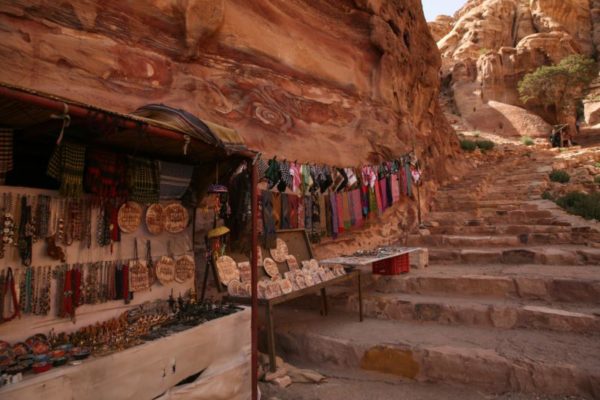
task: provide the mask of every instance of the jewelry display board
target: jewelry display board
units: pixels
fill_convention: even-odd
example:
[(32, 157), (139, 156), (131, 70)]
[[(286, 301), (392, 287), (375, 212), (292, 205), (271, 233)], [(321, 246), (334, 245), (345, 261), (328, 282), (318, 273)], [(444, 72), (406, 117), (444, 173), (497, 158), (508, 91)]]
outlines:
[[(48, 315), (23, 315), (19, 318), (0, 324), (0, 338), (11, 343), (21, 341), (30, 336), (39, 333), (47, 334), (52, 328), (57, 332), (71, 332), (88, 325), (115, 317), (128, 308), (156, 299), (166, 299), (173, 292), (174, 296), (185, 293), (194, 287), (194, 279), (189, 279), (180, 284), (174, 280), (167, 285), (155, 284), (149, 290), (135, 293), (133, 298), (129, 304), (125, 304), (123, 300), (113, 300), (97, 304), (85, 304), (77, 307), (76, 317), (74, 321), (69, 318), (57, 318), (55, 310), (55, 302), (51, 300)], [(121, 233), (121, 241), (112, 244), (112, 251), (110, 246), (99, 247), (93, 240), (89, 249), (79, 241), (75, 241), (69, 246), (59, 245), (65, 252), (67, 264), (86, 263), (102, 261), (134, 260), (134, 241), (137, 237), (139, 260), (145, 260), (145, 242), (150, 239), (152, 246), (152, 257), (156, 263), (162, 256), (168, 254), (167, 243), (171, 242), (171, 250), (174, 257), (178, 258), (186, 255), (193, 256), (192, 247), (192, 226), (191, 222), (181, 233), (173, 234), (166, 232), (156, 235), (149, 233), (143, 221), (134, 233)], [(47, 245), (44, 240), (38, 240), (32, 247), (32, 265), (34, 269), (47, 266), (55, 267), (64, 263), (47, 255)], [(0, 270), (11, 266), (16, 275), (22, 268), (17, 247), (5, 248), (5, 255), (0, 261)], [(2, 192), (12, 193), (14, 199), (17, 194), (30, 196), (45, 195), (57, 198), (59, 192), (20, 187), (2, 186)], [(57, 279), (50, 279), (50, 292), (53, 300), (57, 289)], [(95, 232), (97, 222), (97, 209), (92, 209), (92, 232)], [(142, 205), (142, 209), (145, 214), (146, 207)]]

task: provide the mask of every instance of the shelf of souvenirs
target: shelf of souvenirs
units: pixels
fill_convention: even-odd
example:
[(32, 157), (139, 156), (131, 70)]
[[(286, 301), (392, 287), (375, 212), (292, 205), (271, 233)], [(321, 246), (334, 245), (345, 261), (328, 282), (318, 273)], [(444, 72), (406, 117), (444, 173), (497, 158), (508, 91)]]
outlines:
[(48, 334), (36, 334), (21, 342), (11, 343), (0, 341), (0, 386), (17, 383), (29, 376), (42, 373), (66, 365), (78, 365), (90, 356), (94, 358), (101, 357), (165, 337), (238, 312), (243, 308), (227, 304), (219, 304), (210, 302), (196, 303), (194, 292), (189, 292), (185, 295), (175, 298), (171, 295), (167, 300), (159, 300), (148, 302), (130, 309), (111, 319), (82, 327), (70, 333), (51, 330)]

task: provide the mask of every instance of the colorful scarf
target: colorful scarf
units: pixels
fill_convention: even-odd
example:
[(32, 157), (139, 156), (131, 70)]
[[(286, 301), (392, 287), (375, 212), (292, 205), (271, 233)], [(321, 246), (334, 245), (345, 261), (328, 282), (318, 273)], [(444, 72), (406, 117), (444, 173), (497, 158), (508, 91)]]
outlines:
[(128, 179), (129, 195), (130, 200), (145, 204), (155, 203), (159, 202), (160, 183), (158, 161), (133, 157), (129, 156), (128, 160), (127, 175)]
[(384, 211), (388, 208), (387, 195), (387, 189), (386, 178), (383, 178), (379, 180), (378, 184), (379, 190), (379, 194), (381, 205), (381, 210)]
[(290, 229), (297, 229), (298, 227), (298, 213), (299, 201), (299, 197), (295, 195), (287, 195), (288, 199), (287, 199), (289, 210), (290, 210), (289, 215), (289, 219)]
[(282, 205), (281, 200), (282, 194), (278, 192), (273, 192), (272, 195), (272, 214), (274, 222), (275, 229), (277, 230), (281, 228), (281, 210), (282, 212), (281, 203)]
[(0, 129), (0, 185), (5, 184), (6, 174), (13, 169), (13, 129)]
[(64, 142), (56, 146), (48, 164), (47, 175), (61, 182), (59, 191), (62, 196), (69, 197), (79, 197), (83, 192), (83, 179), (85, 162), (86, 146)]
[(126, 180), (127, 164), (124, 156), (95, 149), (89, 149), (86, 156), (86, 171), (84, 179), (84, 185), (87, 191), (99, 198), (126, 198), (128, 193)]
[(266, 248), (274, 248), (276, 240), (276, 229), (275, 220), (273, 214), (273, 193), (269, 191), (263, 191), (261, 199), (263, 221), (264, 231), (264, 240)]
[(280, 229), (289, 229), (291, 228), (290, 215), (290, 206), (288, 201), (289, 197), (287, 194), (282, 194), (280, 195), (281, 207), (281, 214)]
[(400, 198), (400, 187), (399, 183), (398, 176), (397, 174), (393, 174), (391, 177), (391, 182), (392, 200), (395, 204)]
[(345, 229), (344, 222), (344, 217), (343, 200), (342, 195), (343, 194), (339, 193), (336, 196), (336, 207), (337, 221), (338, 229), (339, 233), (343, 233)]
[(363, 225), (362, 200), (361, 191), (360, 189), (356, 189), (351, 192), (352, 199), (353, 213), (355, 220), (355, 227), (362, 227)]
[(320, 231), (321, 235), (326, 235), (327, 233), (327, 222), (326, 207), (325, 196), (321, 194), (321, 195), (318, 196), (318, 200), (320, 212)]
[(330, 194), (331, 216), (332, 232), (332, 236), (334, 239), (337, 238), (339, 231), (338, 217), (337, 208), (337, 196), (338, 196), (335, 192)]
[(349, 199), (349, 192), (343, 192), (341, 197), (342, 197), (343, 222), (344, 229), (346, 230), (350, 230), (352, 226), (351, 219), (351, 211)]
[(294, 162), (295, 163), (291, 163), (290, 167), (290, 171), (289, 171), (291, 176), (292, 184), (291, 188), (294, 193), (298, 193), (300, 191), (302, 180), (301, 171), (300, 167), (301, 168), (298, 164)]
[(310, 196), (305, 196), (303, 197), (304, 207), (304, 214), (305, 218), (304, 219), (304, 228), (309, 232), (313, 231), (312, 230), (312, 200)]

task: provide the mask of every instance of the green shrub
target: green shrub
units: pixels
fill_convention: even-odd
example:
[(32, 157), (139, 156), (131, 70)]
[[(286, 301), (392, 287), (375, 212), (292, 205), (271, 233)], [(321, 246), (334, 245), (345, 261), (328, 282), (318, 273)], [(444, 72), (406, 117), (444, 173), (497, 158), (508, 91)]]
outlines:
[(488, 151), (493, 149), (495, 145), (495, 143), (489, 140), (478, 140), (476, 143), (477, 147), (481, 149), (483, 151)]
[(551, 181), (555, 182), (564, 183), (568, 183), (570, 180), (570, 176), (567, 171), (563, 170), (553, 170), (549, 175)]
[(534, 145), (534, 142), (532, 138), (528, 136), (523, 136), (521, 139), (522, 144), (524, 144), (526, 146), (530, 146)]
[(554, 196), (548, 191), (544, 191), (541, 196), (541, 198), (545, 200), (549, 200), (554, 201)]
[(472, 152), (476, 150), (477, 146), (477, 145), (474, 141), (466, 139), (464, 139), (460, 141), (460, 143), (461, 149), (465, 151)]
[(600, 184), (600, 175), (596, 175), (598, 176), (595, 176), (594, 181), (595, 183)]
[(600, 162), (596, 162), (595, 165), (596, 168), (600, 168)]
[(580, 192), (571, 192), (556, 201), (559, 206), (565, 209), (569, 213), (581, 216), (587, 219), (593, 219), (600, 220), (600, 193), (596, 192), (597, 193), (588, 194)]

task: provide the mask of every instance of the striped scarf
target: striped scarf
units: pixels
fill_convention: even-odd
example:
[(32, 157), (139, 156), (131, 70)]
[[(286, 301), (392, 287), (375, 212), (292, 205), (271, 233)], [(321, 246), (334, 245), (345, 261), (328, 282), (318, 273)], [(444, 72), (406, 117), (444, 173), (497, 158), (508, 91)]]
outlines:
[(180, 199), (185, 193), (190, 184), (193, 173), (193, 166), (187, 165), (164, 162), (159, 162), (160, 170), (160, 199)]
[(85, 162), (86, 147), (82, 145), (67, 142), (63, 142), (55, 147), (54, 151), (50, 159), (47, 170), (47, 175), (61, 182), (59, 191), (62, 196), (69, 197), (78, 197), (82, 195), (83, 191), (83, 178)]

